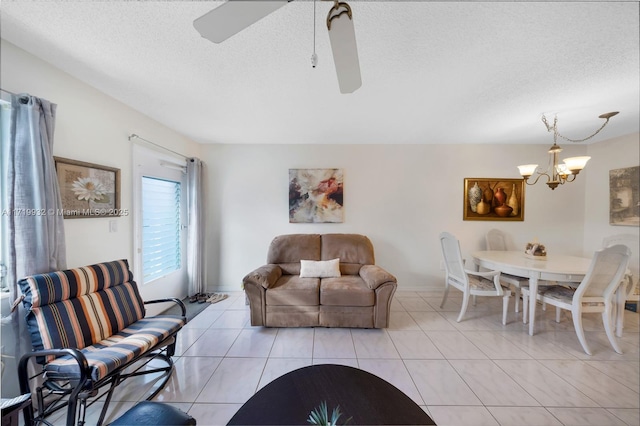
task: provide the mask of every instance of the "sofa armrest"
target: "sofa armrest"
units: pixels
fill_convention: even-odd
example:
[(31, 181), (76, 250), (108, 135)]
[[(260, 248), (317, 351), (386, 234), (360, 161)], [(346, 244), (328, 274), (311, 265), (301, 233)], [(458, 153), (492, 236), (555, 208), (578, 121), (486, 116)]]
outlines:
[(243, 284), (250, 283), (255, 284), (267, 289), (274, 285), (278, 279), (282, 276), (282, 272), (281, 268), (277, 265), (273, 264), (268, 264), (258, 268), (246, 275), (243, 279)]
[(365, 265), (360, 268), (359, 275), (365, 282), (369, 288), (374, 290), (384, 283), (390, 282), (397, 283), (396, 278), (385, 270), (380, 267), (376, 265)]

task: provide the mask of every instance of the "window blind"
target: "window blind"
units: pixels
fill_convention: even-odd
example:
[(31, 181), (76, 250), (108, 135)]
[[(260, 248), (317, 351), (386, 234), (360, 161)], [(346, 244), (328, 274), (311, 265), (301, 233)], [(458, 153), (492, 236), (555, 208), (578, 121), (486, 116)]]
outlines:
[(143, 230), (142, 243), (143, 278), (145, 283), (166, 275), (181, 268), (180, 217), (181, 186), (180, 182), (148, 177), (142, 177), (142, 226)]

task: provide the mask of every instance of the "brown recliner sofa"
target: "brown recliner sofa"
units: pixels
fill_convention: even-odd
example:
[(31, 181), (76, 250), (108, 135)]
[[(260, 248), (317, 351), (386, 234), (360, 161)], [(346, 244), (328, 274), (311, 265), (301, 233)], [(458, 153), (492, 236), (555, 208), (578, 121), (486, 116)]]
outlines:
[[(243, 280), (244, 288), (250, 304), (251, 325), (273, 327), (335, 327), (380, 328), (388, 327), (391, 301), (397, 286), (396, 278), (380, 267), (375, 265), (373, 245), (367, 237), (359, 234), (293, 234), (277, 236), (270, 244), (266, 264), (246, 275)], [(323, 261), (339, 259), (339, 277), (322, 278), (312, 277), (300, 278), (301, 260)]]

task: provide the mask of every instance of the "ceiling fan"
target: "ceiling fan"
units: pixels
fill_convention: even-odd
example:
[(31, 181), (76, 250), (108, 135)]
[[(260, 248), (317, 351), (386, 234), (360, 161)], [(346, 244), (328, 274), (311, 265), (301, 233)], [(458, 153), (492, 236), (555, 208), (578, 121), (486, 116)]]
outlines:
[[(215, 43), (220, 43), (268, 15), (293, 0), (230, 0), (193, 21), (193, 25), (201, 36)], [(347, 3), (336, 0), (324, 0), (335, 2), (326, 19), (340, 91), (342, 94), (351, 93), (358, 89), (362, 84), (351, 8)], [(312, 57), (312, 63), (315, 68), (315, 59)]]

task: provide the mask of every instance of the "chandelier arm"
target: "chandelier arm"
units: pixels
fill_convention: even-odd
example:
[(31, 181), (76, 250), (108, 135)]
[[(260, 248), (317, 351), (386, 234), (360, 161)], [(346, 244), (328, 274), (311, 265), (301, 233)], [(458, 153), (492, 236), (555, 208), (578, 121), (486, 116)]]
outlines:
[(551, 177), (545, 172), (546, 173), (541, 173), (536, 170), (535, 174), (536, 173), (538, 173), (538, 174), (535, 180), (531, 183), (529, 182), (530, 176), (527, 178), (525, 178), (525, 183), (528, 185), (534, 185), (539, 181), (542, 176), (546, 176), (547, 178), (547, 182), (551, 181)]

